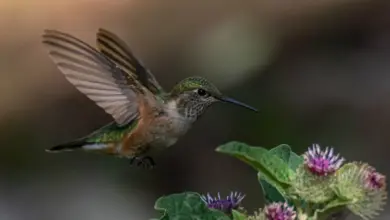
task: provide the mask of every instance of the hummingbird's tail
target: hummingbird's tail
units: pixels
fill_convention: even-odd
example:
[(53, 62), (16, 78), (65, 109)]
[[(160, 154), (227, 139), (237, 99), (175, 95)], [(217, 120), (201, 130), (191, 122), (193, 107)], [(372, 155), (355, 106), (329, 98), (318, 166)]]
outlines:
[(50, 152), (52, 153), (57, 152), (70, 151), (82, 149), (84, 148), (82, 147), (86, 145), (86, 142), (82, 140), (76, 140), (74, 141), (73, 141), (58, 145), (48, 149), (46, 149), (46, 152)]
[(97, 143), (92, 142), (88, 142), (82, 139), (78, 139), (80, 140), (77, 140), (58, 145), (48, 149), (46, 149), (46, 152), (53, 153), (55, 153), (69, 151), (81, 150), (88, 151), (98, 152), (110, 154), (115, 154), (116, 152), (115, 144)]

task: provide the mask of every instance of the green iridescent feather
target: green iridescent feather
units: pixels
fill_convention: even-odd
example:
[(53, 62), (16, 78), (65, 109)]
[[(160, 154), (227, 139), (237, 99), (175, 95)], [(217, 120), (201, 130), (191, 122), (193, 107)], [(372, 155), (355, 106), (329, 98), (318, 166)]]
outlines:
[(219, 95), (221, 94), (219, 90), (218, 90), (216, 86), (209, 82), (204, 78), (195, 76), (191, 77), (189, 77), (181, 81), (172, 89), (171, 94), (173, 96), (175, 96), (185, 91), (188, 91), (197, 89), (202, 88), (211, 93), (213, 93)]
[(84, 138), (85, 142), (94, 143), (107, 143), (121, 141), (123, 137), (129, 133), (134, 128), (135, 128), (138, 123), (138, 120), (135, 120), (125, 126), (118, 126), (115, 122), (111, 122), (111, 123), (101, 128)]

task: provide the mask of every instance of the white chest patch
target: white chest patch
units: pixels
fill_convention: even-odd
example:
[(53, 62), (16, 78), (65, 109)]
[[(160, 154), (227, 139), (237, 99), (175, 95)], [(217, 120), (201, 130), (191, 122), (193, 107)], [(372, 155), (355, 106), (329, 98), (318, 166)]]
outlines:
[(165, 105), (165, 111), (167, 115), (163, 117), (168, 117), (169, 122), (168, 125), (161, 126), (164, 128), (158, 130), (158, 135), (155, 134), (154, 137), (153, 145), (159, 148), (164, 148), (169, 147), (175, 144), (181, 136), (183, 136), (189, 129), (191, 127), (192, 121), (189, 120), (181, 115), (178, 111), (177, 107), (176, 102), (172, 101)]
[(166, 106), (166, 111), (168, 114), (168, 115), (172, 120), (173, 131), (173, 135), (175, 135), (179, 136), (183, 135), (188, 131), (191, 126), (193, 122), (189, 119), (180, 114), (177, 107), (177, 103), (174, 101), (170, 101)]

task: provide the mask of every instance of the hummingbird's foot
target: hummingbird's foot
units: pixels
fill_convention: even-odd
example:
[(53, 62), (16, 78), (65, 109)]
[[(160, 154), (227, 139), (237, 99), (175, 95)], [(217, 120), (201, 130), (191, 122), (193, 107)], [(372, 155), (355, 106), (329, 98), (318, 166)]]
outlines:
[(137, 157), (132, 157), (130, 160), (130, 164), (131, 166), (135, 166), (140, 167), (144, 169), (149, 169), (149, 170), (153, 169), (156, 165), (152, 157), (148, 156), (135, 156)]

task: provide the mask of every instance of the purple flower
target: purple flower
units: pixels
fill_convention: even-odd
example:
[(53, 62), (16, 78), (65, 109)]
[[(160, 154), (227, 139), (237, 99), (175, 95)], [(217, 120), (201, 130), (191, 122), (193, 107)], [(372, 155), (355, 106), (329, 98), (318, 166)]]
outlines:
[(275, 202), (266, 206), (264, 210), (265, 215), (267, 220), (294, 220), (296, 217), (296, 213), (293, 208), (294, 207), (289, 206), (288, 203), (284, 203), (280, 202), (276, 203)]
[(333, 148), (326, 147), (325, 151), (321, 151), (320, 146), (317, 144), (313, 144), (312, 148), (309, 148), (307, 152), (304, 155), (305, 164), (308, 169), (314, 174), (320, 176), (326, 176), (333, 173), (341, 166), (344, 161), (344, 158), (340, 158), (339, 155), (335, 155), (334, 152)]
[(376, 170), (374, 167), (370, 166), (366, 166), (365, 169), (364, 180), (364, 185), (366, 189), (373, 190), (378, 190), (382, 189), (386, 187), (386, 177), (380, 173), (376, 171)]
[(233, 209), (237, 209), (243, 199), (244, 199), (245, 195), (237, 192), (231, 192), (231, 194), (224, 199), (220, 197), (220, 195), (218, 192), (218, 197), (214, 197), (214, 199), (208, 192), (207, 196), (203, 195), (201, 197), (202, 200), (207, 204), (208, 208), (217, 209), (222, 211), (226, 213), (230, 213)]
[[(350, 191), (352, 192), (351, 196), (355, 201), (347, 206), (353, 213), (365, 219), (374, 219), (383, 209), (386, 204), (387, 198), (386, 181), (386, 177), (382, 174), (376, 171), (376, 169), (368, 164), (366, 163), (356, 162), (351, 164), (349, 170), (349, 174), (345, 176), (342, 180), (344, 182), (350, 183), (349, 189), (345, 189), (346, 192)], [(357, 192), (356, 194), (361, 195), (353, 197), (353, 192)]]

